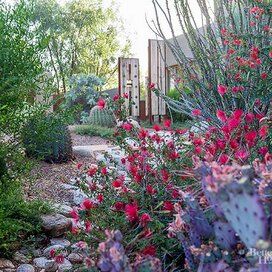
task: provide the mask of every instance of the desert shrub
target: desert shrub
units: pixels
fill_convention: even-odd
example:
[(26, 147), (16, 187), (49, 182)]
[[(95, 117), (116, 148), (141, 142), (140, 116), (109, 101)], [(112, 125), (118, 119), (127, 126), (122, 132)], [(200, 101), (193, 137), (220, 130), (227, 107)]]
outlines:
[[(185, 83), (180, 87), (177, 83), (176, 88), (180, 90), (181, 98), (179, 102), (168, 99), (169, 105), (177, 111), (182, 112), (194, 118), (196, 111), (202, 113), (198, 115), (201, 120), (208, 120), (213, 126), (221, 126), (220, 122), (216, 117), (216, 110), (222, 110), (229, 114), (237, 109), (258, 114), (268, 114), (271, 98), (271, 34), (271, 1), (247, 1), (243, 0), (229, 1), (215, 1), (216, 11), (214, 20), (208, 2), (203, 0), (197, 2), (205, 20), (206, 24), (202, 29), (196, 28), (191, 6), (186, 1), (172, 2), (164, 5), (155, 0), (154, 5), (156, 12), (157, 26), (164, 20), (168, 22), (171, 33), (176, 33), (171, 16), (175, 16), (174, 14), (162, 12), (173, 3), (173, 12), (179, 18), (179, 22), (193, 56), (193, 60), (187, 57), (185, 50), (179, 42), (176, 36), (169, 40), (164, 34), (164, 29), (157, 27), (157, 33), (163, 39), (173, 54), (180, 68), (183, 72), (181, 80)], [(175, 78), (175, 82), (179, 82), (179, 78)]]
[(22, 135), (22, 139), (27, 155), (31, 157), (44, 160), (50, 162), (59, 163), (69, 161), (72, 157), (72, 145), (70, 133), (66, 122), (61, 115), (55, 114), (39, 114), (37, 115), (31, 116), (26, 125), (23, 129)]
[(83, 118), (84, 121), (84, 115), (89, 116), (90, 110), (96, 103), (99, 97), (99, 93), (98, 90), (104, 85), (103, 80), (94, 75), (86, 75), (82, 74), (80, 75), (75, 75), (70, 78), (69, 91), (65, 95), (65, 102), (64, 104), (65, 108), (77, 107), (79, 112), (76, 119), (79, 121)]
[(113, 137), (115, 132), (113, 128), (107, 128), (98, 126), (88, 125), (79, 125), (75, 127), (75, 132), (80, 135), (97, 136), (99, 136), (103, 138), (107, 138), (110, 139)]
[[(172, 118), (174, 122), (181, 122), (181, 123), (186, 121), (190, 118), (187, 115), (171, 110), (171, 108), (167, 108), (168, 114)], [(175, 88), (173, 88), (168, 91), (167, 96), (173, 100), (174, 101), (179, 101), (181, 97), (180, 92)]]

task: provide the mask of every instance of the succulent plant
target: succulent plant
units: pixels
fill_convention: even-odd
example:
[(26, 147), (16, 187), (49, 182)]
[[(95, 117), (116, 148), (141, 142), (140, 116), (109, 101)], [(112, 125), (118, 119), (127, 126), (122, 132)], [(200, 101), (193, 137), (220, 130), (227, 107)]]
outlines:
[(148, 257), (141, 257), (137, 259), (133, 265), (133, 271), (136, 272), (162, 272), (162, 266), (161, 261), (157, 258), (150, 256), (146, 256)]
[(99, 251), (101, 256), (99, 261), (98, 264), (99, 269), (104, 272), (132, 272), (132, 269), (127, 256), (126, 256), (124, 248), (121, 242), (123, 238), (121, 232), (119, 231), (106, 231), (107, 240), (104, 242), (100, 243), (99, 247)]
[(116, 124), (115, 116), (111, 110), (107, 108), (100, 109), (99, 106), (96, 106), (91, 109), (90, 114), (88, 120), (89, 123), (96, 126), (107, 127), (114, 127)]

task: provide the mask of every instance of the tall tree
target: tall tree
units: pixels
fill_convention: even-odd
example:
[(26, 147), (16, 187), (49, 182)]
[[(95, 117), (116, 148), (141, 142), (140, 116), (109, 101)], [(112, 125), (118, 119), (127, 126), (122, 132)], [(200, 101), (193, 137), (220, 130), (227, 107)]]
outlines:
[(35, 0), (34, 3), (36, 16), (35, 21), (39, 27), (40, 31), (48, 35), (49, 42), (47, 48), (47, 52), (44, 59), (45, 64), (49, 66), (49, 71), (53, 74), (58, 92), (66, 92), (68, 79), (73, 75), (82, 73), (89, 74), (93, 74), (104, 79), (107, 87), (111, 87), (116, 83), (115, 76), (117, 69), (117, 60), (118, 56), (129, 54), (130, 45), (129, 41), (122, 45), (120, 37), (124, 37), (122, 22), (118, 17), (114, 5), (104, 8), (102, 0), (73, 0), (63, 5), (58, 4), (57, 0)]

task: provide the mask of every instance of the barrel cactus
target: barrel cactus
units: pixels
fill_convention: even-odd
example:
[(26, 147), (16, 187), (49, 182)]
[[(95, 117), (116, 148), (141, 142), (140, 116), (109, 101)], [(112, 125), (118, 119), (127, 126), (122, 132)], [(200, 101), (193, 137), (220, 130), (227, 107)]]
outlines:
[(65, 162), (69, 161), (72, 157), (72, 143), (70, 133), (67, 126), (60, 117), (50, 114), (51, 115), (46, 115), (41, 118), (34, 117), (30, 119), (26, 125), (23, 130), (22, 136), (26, 154), (30, 157), (43, 160), (48, 162), (57, 163)]
[(109, 108), (104, 108), (102, 109), (98, 106), (96, 106), (92, 108), (90, 113), (89, 120), (88, 120), (90, 124), (97, 126), (106, 127), (113, 127), (117, 124), (116, 123), (115, 117), (113, 113)]

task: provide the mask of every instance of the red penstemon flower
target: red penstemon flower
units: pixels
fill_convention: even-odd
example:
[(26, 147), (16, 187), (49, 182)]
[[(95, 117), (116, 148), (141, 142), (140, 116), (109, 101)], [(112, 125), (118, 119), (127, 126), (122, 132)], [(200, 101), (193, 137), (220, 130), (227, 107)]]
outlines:
[(193, 109), (192, 111), (192, 115), (197, 117), (198, 116), (202, 115), (202, 113), (200, 109)]
[(133, 203), (134, 204), (127, 204), (125, 207), (125, 213), (128, 220), (128, 221), (132, 223), (138, 220), (138, 208), (137, 204)]
[(150, 246), (146, 246), (141, 252), (142, 255), (149, 256), (147, 255), (151, 256), (155, 256), (156, 254), (156, 247), (152, 245), (148, 245)]
[(54, 259), (55, 259), (56, 263), (60, 264), (64, 263), (64, 261), (65, 259), (63, 254), (60, 254), (56, 255)]
[(89, 210), (94, 208), (95, 206), (94, 202), (90, 199), (85, 199), (81, 204), (81, 208), (84, 210)]
[(106, 104), (105, 100), (101, 98), (100, 98), (97, 103), (97, 105), (99, 108), (100, 109), (104, 109)]
[(260, 127), (259, 132), (259, 136), (263, 139), (265, 139), (268, 134), (268, 126), (266, 125), (264, 125)]
[(161, 128), (158, 124), (154, 124), (153, 127), (154, 130), (156, 131), (160, 131), (161, 129)]
[(170, 128), (171, 126), (171, 120), (167, 119), (166, 120), (165, 119), (163, 123), (165, 128)]
[(170, 212), (174, 211), (174, 206), (172, 202), (168, 201), (164, 201), (163, 205), (163, 209), (167, 211), (171, 211)]
[(145, 213), (141, 215), (140, 220), (140, 224), (142, 227), (146, 227), (149, 222), (151, 222), (151, 218), (149, 214)]
[(220, 121), (225, 122), (227, 121), (227, 117), (224, 111), (220, 110), (217, 110), (217, 114), (216, 112), (217, 117)]
[(218, 85), (218, 89), (217, 89), (219, 94), (223, 96), (223, 95), (227, 93), (228, 89), (227, 86), (223, 85)]
[(125, 122), (122, 126), (123, 129), (129, 132), (130, 131), (132, 130), (133, 126), (131, 123), (127, 122)]

